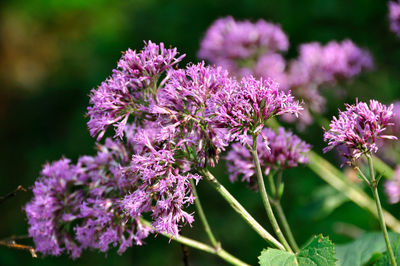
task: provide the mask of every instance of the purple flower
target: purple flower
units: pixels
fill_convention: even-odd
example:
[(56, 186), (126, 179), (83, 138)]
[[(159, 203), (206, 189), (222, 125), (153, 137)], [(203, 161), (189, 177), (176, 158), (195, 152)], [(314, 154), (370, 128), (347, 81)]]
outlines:
[(202, 167), (209, 164), (213, 167), (218, 160), (219, 153), (227, 146), (229, 137), (224, 128), (219, 126), (214, 123), (218, 108), (221, 103), (216, 100), (222, 94), (230, 91), (237, 86), (236, 80), (229, 77), (228, 72), (220, 67), (205, 66), (204, 61), (196, 65), (190, 65), (185, 69), (172, 70), (168, 72), (169, 81), (161, 88), (158, 94), (158, 104), (152, 107), (152, 112), (159, 115), (159, 121), (163, 128), (163, 133), (167, 132), (175, 136), (177, 148), (179, 148), (189, 155), (198, 165)]
[(177, 57), (178, 53), (176, 48), (172, 49), (165, 49), (163, 42), (158, 45), (149, 41), (141, 51), (137, 52), (129, 49), (124, 54), (118, 63), (118, 68), (113, 70), (113, 74), (96, 89), (91, 90), (90, 101), (91, 106), (88, 107), (88, 115), (90, 118), (88, 125), (92, 137), (97, 135), (97, 140), (100, 140), (109, 126), (114, 124), (115, 128), (115, 137), (122, 137), (129, 118), (136, 113), (145, 111), (148, 104), (155, 96), (158, 86), (158, 81), (162, 73), (169, 69), (180, 61), (184, 56)]
[[(281, 127), (276, 134), (271, 128), (264, 128), (261, 133), (257, 138), (257, 151), (261, 165), (264, 169), (266, 175), (268, 175), (271, 170), (281, 170), (296, 167), (300, 164), (307, 163), (309, 159), (307, 154), (310, 149), (310, 145), (301, 140), (299, 137)], [(239, 143), (232, 144), (232, 150), (228, 152), (226, 159), (231, 182), (236, 181), (239, 175), (243, 175), (242, 180), (250, 183), (252, 187), (256, 186), (255, 169), (252, 156), (249, 150)], [(252, 138), (248, 137), (247, 143), (252, 146)]]
[(361, 71), (372, 68), (372, 59), (368, 52), (358, 47), (350, 40), (345, 40), (340, 43), (333, 41), (330, 42), (324, 46), (315, 42), (301, 45), (299, 58), (291, 63), (289, 73), (291, 81), (291, 85), (296, 87), (305, 86), (312, 84), (318, 86), (325, 83), (335, 83), (340, 80), (349, 79), (361, 73)]
[(388, 4), (389, 9), (389, 13), (390, 27), (391, 31), (395, 33), (400, 37), (400, 1), (390, 1)]
[(229, 128), (232, 139), (237, 138), (245, 141), (247, 137), (247, 133), (253, 134), (259, 132), (263, 127), (265, 122), (271, 117), (288, 113), (297, 115), (302, 109), (301, 105), (294, 98), (290, 93), (290, 91), (286, 92), (279, 89), (279, 84), (270, 79), (256, 79), (251, 76), (242, 79), (239, 86), (220, 92), (219, 96), (216, 100), (216, 106), (214, 122), (222, 127)]
[(133, 156), (129, 171), (129, 175), (132, 179), (132, 183), (136, 187), (131, 194), (126, 195), (121, 202), (121, 206), (129, 217), (138, 218), (144, 213), (150, 212), (153, 220), (153, 225), (156, 231), (168, 233), (175, 236), (179, 235), (179, 222), (191, 224), (194, 220), (192, 215), (184, 211), (182, 207), (194, 203), (194, 197), (192, 194), (192, 188), (190, 182), (191, 179), (198, 181), (201, 177), (195, 174), (183, 173), (178, 167), (174, 168), (176, 162), (172, 151), (168, 150), (156, 149), (149, 143), (149, 153), (143, 156), (137, 155)]
[(34, 197), (25, 207), (30, 227), (28, 232), (34, 241), (38, 251), (44, 254), (59, 255), (63, 252), (69, 253), (73, 259), (79, 257), (83, 249), (88, 248), (98, 249), (103, 252), (108, 251), (110, 245), (115, 246), (119, 244), (118, 252), (122, 253), (134, 242), (138, 245), (142, 244), (142, 239), (149, 235), (150, 229), (140, 224), (139, 220), (126, 216), (119, 204), (119, 198), (126, 194), (125, 190), (132, 186), (124, 187), (124, 183), (120, 181), (124, 170), (130, 162), (127, 151), (119, 142), (115, 142), (107, 138), (105, 145), (98, 145), (99, 150), (97, 156), (82, 156), (76, 165), (70, 164), (69, 160), (65, 159), (46, 165), (42, 171), (41, 176), (36, 182), (33, 189)]
[(68, 222), (75, 220), (79, 217), (79, 206), (83, 200), (83, 195), (81, 191), (69, 192), (71, 186), (78, 182), (78, 175), (79, 169), (70, 164), (70, 160), (66, 159), (62, 159), (59, 161), (45, 165), (41, 173), (41, 177), (36, 181), (33, 188), (34, 198), (26, 205), (25, 210), (27, 214), (29, 226), (29, 234), (33, 239), (36, 245), (36, 250), (44, 254), (59, 255), (65, 251), (75, 258), (80, 256), (81, 249), (71, 238), (66, 229), (62, 224)]
[[(358, 47), (350, 40), (345, 40), (341, 42), (331, 41), (325, 45), (315, 42), (301, 45), (298, 58), (290, 63), (287, 75), (287, 87), (292, 88), (293, 95), (305, 101), (305, 112), (300, 117), (300, 128), (303, 128), (312, 122), (311, 113), (322, 113), (325, 109), (326, 100), (321, 94), (321, 88), (326, 87), (331, 87), (342, 81), (348, 81), (365, 70), (371, 69), (373, 65), (371, 56), (367, 51)], [(285, 120), (291, 120), (290, 118)]]
[(391, 120), (390, 121), (392, 124), (390, 130), (393, 134), (399, 138), (400, 138), (400, 101), (397, 101), (393, 103), (393, 116)]
[(400, 166), (397, 166), (394, 173), (393, 177), (385, 183), (385, 190), (391, 204), (394, 204), (400, 201)]
[(326, 152), (336, 147), (343, 145), (345, 146), (343, 155), (348, 159), (348, 163), (352, 163), (352, 161), (357, 159), (364, 154), (374, 153), (378, 151), (377, 140), (380, 139), (398, 139), (394, 136), (386, 135), (382, 134), (391, 123), (389, 122), (393, 115), (393, 104), (388, 107), (375, 100), (370, 100), (369, 106), (367, 103), (357, 101), (356, 105), (352, 105), (346, 104), (346, 111), (339, 111), (339, 115), (338, 118), (334, 117), (330, 124), (330, 129), (324, 133), (324, 140), (328, 142), (328, 146), (323, 150)]
[(210, 27), (206, 33), (204, 39), (202, 40), (200, 50), (198, 54), (199, 57), (205, 59), (214, 64), (222, 66), (235, 75), (242, 77), (250, 74), (254, 75), (253, 68), (259, 56), (280, 51), (286, 51), (289, 45), (287, 37), (281, 29), (279, 25), (272, 24), (260, 19), (254, 23), (247, 21), (236, 21), (231, 17), (217, 19)]

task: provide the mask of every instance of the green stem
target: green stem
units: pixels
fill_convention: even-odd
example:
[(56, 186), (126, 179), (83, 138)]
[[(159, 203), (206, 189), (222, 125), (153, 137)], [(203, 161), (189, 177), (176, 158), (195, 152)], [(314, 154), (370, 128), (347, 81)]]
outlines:
[(288, 222), (285, 215), (279, 200), (278, 200), (276, 201), (275, 201), (273, 207), (274, 205), (278, 218), (280, 221), (287, 236), (289, 243), (296, 253), (297, 252), (300, 250), (295, 239), (291, 230)]
[(287, 219), (280, 202), (280, 196), (279, 194), (281, 190), (280, 185), (281, 187), (282, 177), (282, 171), (278, 171), (278, 178), (276, 186), (272, 174), (267, 175), (269, 180), (270, 180), (271, 192), (272, 193), (274, 198), (271, 202), (276, 211), (279, 220), (288, 239), (288, 241), (291, 246), (294, 250), (296, 253), (300, 250), (295, 239), (288, 222)]
[[(250, 265), (240, 260), (221, 248), (215, 248), (201, 242), (182, 236), (175, 237), (172, 235), (165, 233), (161, 233), (160, 231), (160, 234), (170, 239), (183, 244), (190, 247), (203, 251), (208, 253), (213, 254), (218, 256), (227, 262), (233, 265), (243, 266), (247, 266)], [(151, 223), (146, 220), (142, 218), (140, 218), (141, 223), (148, 227), (152, 228), (152, 227)]]
[(289, 245), (280, 228), (275, 217), (265, 188), (264, 181), (258, 156), (256, 144), (256, 136), (254, 136), (253, 139), (253, 146), (251, 151), (253, 158), (254, 163), (256, 168), (256, 172), (258, 184), (258, 188), (268, 217), (275, 232), (278, 237), (278, 238), (288, 252), (293, 252)]
[(275, 187), (274, 178), (273, 180), (273, 175), (271, 173), (268, 175), (268, 179), (270, 188), (271, 194), (276, 196), (278, 194), (277, 189), (279, 188)]
[(211, 228), (206, 217), (199, 198), (197, 192), (196, 187), (193, 180), (191, 178), (190, 183), (191, 181), (192, 191), (195, 197), (195, 204), (197, 211), (198, 214), (203, 224), (205, 231), (207, 234), (212, 244), (215, 248), (220, 248), (220, 244), (216, 239), (212, 232)]
[(285, 247), (277, 240), (256, 221), (247, 211), (230, 193), (207, 169), (203, 169), (199, 171), (209, 182), (221, 195), (230, 205), (258, 234), (265, 240), (274, 246), (281, 250), (285, 250)]
[[(375, 203), (373, 199), (369, 196), (361, 189), (355, 185), (350, 182), (339, 169), (313, 151), (310, 151), (309, 154), (310, 161), (307, 165), (313, 172), (326, 182), (339, 191), (345, 195), (352, 201), (359, 206), (367, 210), (371, 213), (378, 218), (378, 213), (375, 207)], [(388, 212), (383, 209), (383, 214), (385, 218), (386, 223), (394, 232), (400, 233), (400, 222), (392, 215)]]
[(367, 177), (365, 176), (358, 166), (355, 166), (354, 169), (356, 169), (360, 175), (363, 180), (369, 185), (367, 186), (371, 186), (371, 184)]
[(370, 187), (373, 193), (374, 198), (375, 200), (378, 213), (379, 222), (380, 222), (381, 229), (383, 233), (391, 263), (393, 266), (397, 265), (393, 252), (385, 223), (382, 209), (380, 201), (377, 186), (378, 188), (378, 183), (375, 178), (375, 174), (373, 166), (373, 163), (371, 155), (367, 155), (369, 168), (371, 179), (371, 183)]

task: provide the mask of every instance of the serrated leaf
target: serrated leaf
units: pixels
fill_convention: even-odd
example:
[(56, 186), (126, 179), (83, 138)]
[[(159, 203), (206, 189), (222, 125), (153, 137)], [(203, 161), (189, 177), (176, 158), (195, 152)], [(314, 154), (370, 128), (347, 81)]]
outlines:
[(264, 249), (259, 257), (259, 264), (262, 266), (274, 266), (278, 265), (289, 266), (297, 266), (296, 258), (295, 254), (294, 254), (284, 251), (270, 248), (266, 250)]
[(336, 261), (334, 244), (326, 237), (320, 235), (314, 237), (311, 241), (307, 243), (301, 251), (297, 254), (293, 254), (288, 252), (270, 248), (266, 250), (264, 249), (259, 257), (259, 262), (261, 266), (275, 266), (279, 265), (288, 266), (329, 266), (334, 265)]
[[(337, 266), (347, 266), (362, 265), (366, 264), (370, 260), (372, 256), (378, 253), (383, 253), (386, 249), (386, 245), (383, 236), (381, 232), (374, 232), (365, 234), (358, 239), (350, 243), (336, 246), (336, 256), (338, 260)], [(400, 236), (398, 233), (389, 232), (389, 238), (393, 240)]]
[(301, 250), (297, 256), (299, 265), (303, 266), (310, 265), (316, 266), (316, 265), (320, 266), (324, 266), (335, 265), (336, 260), (335, 255), (335, 249), (334, 244), (330, 241), (328, 237), (324, 237), (321, 235), (316, 236), (307, 244)]

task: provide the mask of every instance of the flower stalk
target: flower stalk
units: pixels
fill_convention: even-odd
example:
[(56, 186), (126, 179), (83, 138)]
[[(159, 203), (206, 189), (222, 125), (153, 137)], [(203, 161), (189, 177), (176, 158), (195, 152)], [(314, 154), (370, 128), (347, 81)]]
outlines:
[(286, 250), (286, 248), (276, 239), (257, 222), (247, 211), (230, 193), (207, 169), (202, 169), (201, 173), (217, 191), (244, 220), (251, 226), (253, 230), (259, 234), (262, 238), (275, 247), (281, 250)]
[(254, 163), (256, 168), (256, 172), (259, 191), (266, 211), (269, 219), (274, 230), (278, 238), (281, 242), (285, 248), (285, 250), (289, 252), (293, 252), (281, 230), (277, 221), (274, 215), (265, 187), (262, 173), (260, 163), (258, 157), (257, 149), (256, 136), (253, 136), (253, 143), (251, 152), (253, 157)]
[[(250, 265), (246, 263), (235, 257), (220, 247), (221, 248), (215, 248), (196, 240), (182, 236), (178, 236), (176, 237), (170, 234), (166, 233), (158, 232), (162, 235), (168, 238), (177, 242), (196, 249), (212, 254), (216, 255), (232, 265), (242, 266), (246, 266)], [(151, 223), (142, 218), (140, 218), (141, 223), (148, 227), (152, 228)]]
[(297, 252), (300, 250), (298, 245), (291, 230), (290, 226), (288, 222), (285, 214), (282, 207), (280, 200), (281, 197), (280, 194), (282, 190), (282, 185), (281, 181), (282, 177), (282, 171), (278, 171), (278, 181), (275, 187), (275, 184), (272, 173), (268, 175), (268, 179), (270, 180), (270, 189), (273, 196), (273, 199), (271, 199), (271, 203), (273, 207), (274, 207), (278, 218), (280, 222), (287, 237), (288, 242), (295, 252)]
[(193, 180), (190, 180), (192, 188), (192, 191), (195, 197), (195, 204), (197, 211), (198, 214), (201, 220), (205, 230), (208, 236), (210, 241), (214, 247), (218, 249), (222, 247), (221, 246), (220, 242), (217, 241), (213, 233), (206, 217), (199, 198), (196, 187)]
[(367, 154), (366, 156), (368, 160), (369, 170), (371, 178), (370, 183), (370, 187), (372, 191), (374, 199), (376, 204), (380, 226), (383, 233), (387, 248), (387, 249), (391, 262), (392, 265), (395, 266), (397, 265), (391, 245), (387, 230), (385, 223), (384, 217), (381, 204), (380, 201), (378, 191), (377, 189), (379, 180), (375, 179), (375, 174), (373, 166), (373, 162), (372, 158), (370, 154)]

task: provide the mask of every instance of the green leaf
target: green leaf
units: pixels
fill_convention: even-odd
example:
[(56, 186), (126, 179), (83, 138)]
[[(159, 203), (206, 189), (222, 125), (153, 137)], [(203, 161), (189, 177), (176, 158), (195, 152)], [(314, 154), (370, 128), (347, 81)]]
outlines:
[(334, 244), (326, 237), (320, 235), (314, 237), (311, 241), (307, 243), (304, 247), (297, 255), (288, 252), (270, 248), (266, 250), (264, 249), (259, 257), (259, 264), (262, 266), (274, 266), (278, 265), (289, 266), (329, 266), (334, 265), (336, 261)]
[(273, 266), (277, 265), (288, 266), (295, 266), (299, 264), (296, 261), (296, 255), (288, 252), (276, 249), (268, 248), (267, 250), (265, 249), (260, 253), (262, 254), (258, 257), (259, 259), (259, 264), (262, 266)]
[(335, 265), (336, 260), (335, 255), (335, 249), (334, 244), (330, 241), (328, 237), (323, 237), (322, 235), (318, 235), (313, 238), (304, 248), (302, 248), (298, 255), (298, 261), (300, 266), (307, 265), (315, 265), (322, 266)]
[[(379, 253), (383, 253), (386, 249), (386, 245), (383, 236), (382, 232), (366, 233), (358, 239), (350, 243), (336, 246), (336, 256), (338, 259), (337, 265), (342, 266), (347, 266), (362, 265), (366, 264), (375, 258), (379, 256)], [(389, 232), (389, 238), (393, 240), (398, 238), (400, 235), (396, 233)]]

